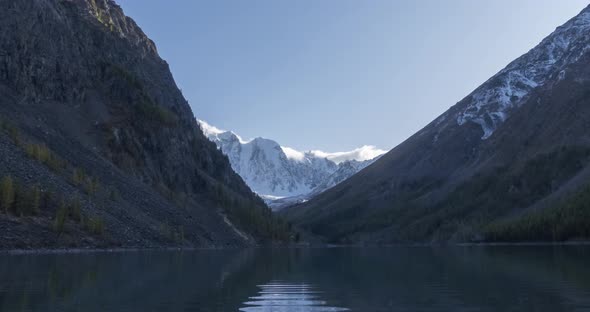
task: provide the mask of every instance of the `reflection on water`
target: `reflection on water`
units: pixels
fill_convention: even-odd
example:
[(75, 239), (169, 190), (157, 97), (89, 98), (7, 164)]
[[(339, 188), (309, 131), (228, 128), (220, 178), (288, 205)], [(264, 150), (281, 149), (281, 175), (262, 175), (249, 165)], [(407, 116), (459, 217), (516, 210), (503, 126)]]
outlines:
[(260, 290), (257, 296), (249, 297), (249, 301), (243, 303), (246, 307), (240, 308), (240, 311), (249, 312), (323, 312), (346, 311), (349, 309), (329, 306), (325, 300), (321, 300), (321, 292), (315, 286), (305, 283), (290, 283), (286, 281), (272, 281), (272, 282), (258, 286)]
[(353, 311), (364, 312), (393, 311), (407, 312), (434, 311), (467, 311), (490, 312), (503, 311), (566, 312), (590, 311), (590, 246), (478, 246), (450, 247), (346, 248), (167, 251), (60, 254), (0, 254), (0, 311), (60, 311), (99, 311), (120, 312), (143, 311), (231, 312), (270, 311), (278, 312), (297, 311)]

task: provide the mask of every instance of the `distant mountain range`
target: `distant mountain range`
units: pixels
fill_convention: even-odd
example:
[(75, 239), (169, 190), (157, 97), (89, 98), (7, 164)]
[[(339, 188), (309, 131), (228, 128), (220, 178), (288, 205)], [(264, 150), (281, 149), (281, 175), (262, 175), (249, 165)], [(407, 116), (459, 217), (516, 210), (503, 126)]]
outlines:
[(300, 227), (331, 242), (340, 243), (395, 243), (404, 242), (574, 240), (590, 238), (590, 122), (590, 7), (557, 29), (529, 52), (518, 58), (424, 128), (393, 149), (365, 170), (305, 203), (286, 209), (282, 214)]
[(386, 152), (378, 149), (373, 146), (364, 146), (349, 152), (329, 153), (318, 151), (301, 152), (291, 148), (282, 146), (275, 141), (263, 138), (257, 138), (250, 140), (245, 140), (233, 132), (221, 130), (199, 119), (203, 132), (229, 158), (232, 167), (242, 178), (251, 189), (258, 194), (274, 209), (279, 209), (294, 203), (305, 201), (345, 180), (374, 162), (378, 157)]

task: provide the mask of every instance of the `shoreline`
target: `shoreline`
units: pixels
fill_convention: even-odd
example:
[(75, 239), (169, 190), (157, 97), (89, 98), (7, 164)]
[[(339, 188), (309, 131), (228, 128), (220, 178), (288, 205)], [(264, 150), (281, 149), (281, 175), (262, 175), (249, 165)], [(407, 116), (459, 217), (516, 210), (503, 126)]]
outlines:
[(185, 248), (173, 247), (135, 247), (123, 248), (119, 247), (115, 248), (66, 248), (44, 249), (14, 249), (0, 250), (0, 255), (25, 255), (36, 254), (40, 255), (49, 254), (115, 253), (155, 251), (158, 252), (162, 251), (166, 252), (171, 251), (212, 251), (258, 249), (314, 249), (347, 248), (389, 248), (412, 247), (446, 248), (467, 247), (525, 247), (574, 246), (590, 246), (590, 241), (573, 241), (569, 242), (518, 242), (512, 243), (500, 242), (478, 243), (431, 244), (414, 244), (356, 245), (337, 245), (333, 244), (315, 245), (303, 245), (303, 244), (287, 246), (261, 246), (239, 247), (189, 247)]

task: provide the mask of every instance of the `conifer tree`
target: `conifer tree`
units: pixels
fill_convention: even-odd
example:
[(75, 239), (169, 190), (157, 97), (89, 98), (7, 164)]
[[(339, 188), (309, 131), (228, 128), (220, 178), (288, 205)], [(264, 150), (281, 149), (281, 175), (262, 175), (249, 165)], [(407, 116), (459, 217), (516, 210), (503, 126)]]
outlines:
[(10, 176), (5, 176), (0, 183), (0, 205), (7, 215), (14, 203), (15, 199), (15, 190), (13, 181)]

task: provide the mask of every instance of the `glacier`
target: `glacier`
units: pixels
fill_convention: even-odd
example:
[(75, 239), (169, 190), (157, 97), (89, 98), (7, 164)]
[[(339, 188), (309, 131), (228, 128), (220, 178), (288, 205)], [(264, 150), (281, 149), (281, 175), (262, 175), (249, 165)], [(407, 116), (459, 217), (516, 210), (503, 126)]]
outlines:
[(348, 152), (329, 153), (318, 150), (303, 152), (289, 147), (283, 146), (273, 140), (258, 137), (250, 140), (245, 140), (232, 131), (225, 131), (215, 127), (202, 120), (197, 120), (203, 132), (228, 158), (233, 169), (246, 183), (251, 189), (267, 202), (271, 208), (278, 209), (295, 203), (304, 201), (338, 184), (374, 162), (378, 157), (386, 152), (373, 146), (363, 146)]

